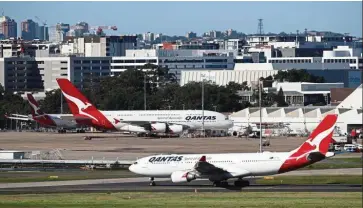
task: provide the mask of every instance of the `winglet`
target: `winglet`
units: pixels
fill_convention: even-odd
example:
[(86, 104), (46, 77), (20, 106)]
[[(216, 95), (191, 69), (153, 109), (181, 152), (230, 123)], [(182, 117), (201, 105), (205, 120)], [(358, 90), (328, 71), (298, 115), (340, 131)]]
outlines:
[(206, 156), (204, 154), (199, 160), (199, 162), (206, 162)]

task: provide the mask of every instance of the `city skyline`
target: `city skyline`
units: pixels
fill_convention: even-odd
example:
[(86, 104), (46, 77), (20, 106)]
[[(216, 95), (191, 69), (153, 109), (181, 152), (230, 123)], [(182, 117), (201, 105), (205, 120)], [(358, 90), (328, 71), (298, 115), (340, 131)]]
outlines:
[[(38, 16), (42, 21), (47, 21), (47, 26), (53, 26), (59, 22), (68, 23), (72, 25), (83, 20), (93, 26), (104, 25), (114, 25), (118, 27), (118, 32), (106, 31), (110, 35), (123, 34), (139, 34), (147, 32), (162, 33), (168, 35), (184, 35), (189, 31), (195, 32), (200, 36), (205, 32), (213, 30), (224, 31), (228, 29), (232, 29), (249, 34), (257, 32), (258, 18), (264, 19), (264, 33), (294, 32), (298, 29), (301, 33), (306, 27), (308, 30), (329, 31), (343, 33), (348, 33), (354, 36), (362, 37), (362, 12), (361, 8), (362, 2), (3, 2), (1, 8), (5, 15), (10, 17), (19, 23), (27, 19), (32, 19), (42, 25), (34, 16)], [(79, 13), (80, 8), (87, 12)], [(49, 9), (38, 9), (40, 8), (51, 8)], [(323, 13), (320, 11), (330, 11)]]

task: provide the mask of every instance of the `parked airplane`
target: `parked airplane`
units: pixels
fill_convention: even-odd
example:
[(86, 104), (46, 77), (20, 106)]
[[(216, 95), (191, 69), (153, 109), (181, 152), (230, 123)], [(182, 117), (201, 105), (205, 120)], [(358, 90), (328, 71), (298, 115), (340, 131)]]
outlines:
[[(23, 115), (16, 114), (12, 114), (12, 116), (6, 116), (7, 118), (16, 120), (29, 121), (34, 121), (45, 127), (57, 128), (59, 133), (65, 133), (67, 129), (74, 129), (78, 127), (79, 126), (75, 121), (72, 114), (46, 114), (40, 109), (39, 105), (32, 95), (32, 94), (28, 93), (27, 95), (27, 99), (29, 104), (31, 108), (31, 112), (32, 116), (31, 117)], [(84, 133), (84, 130), (80, 130), (76, 131), (79, 132)]]
[(154, 177), (171, 177), (172, 182), (176, 183), (185, 182), (189, 182), (196, 179), (206, 178), (213, 182), (214, 186), (228, 186), (227, 180), (233, 178), (238, 178), (234, 183), (235, 186), (248, 186), (249, 182), (241, 178), (251, 176), (262, 176), (282, 173), (298, 169), (314, 163), (329, 157), (335, 156), (333, 152), (328, 152), (329, 145), (332, 140), (332, 136), (335, 124), (337, 120), (337, 115), (332, 114), (326, 116), (305, 142), (298, 148), (289, 152), (273, 152), (251, 153), (206, 154), (186, 154), (156, 155), (142, 158), (133, 163), (128, 169), (134, 173), (151, 177), (150, 182), (151, 186), (155, 186)]
[(77, 122), (83, 124), (95, 127), (95, 128), (108, 130), (133, 132), (149, 134), (161, 133), (172, 134), (180, 134), (187, 129), (193, 129), (193, 130), (202, 128), (202, 122), (204, 118), (204, 129), (227, 129), (233, 126), (233, 123), (221, 113), (210, 111), (204, 111), (204, 117), (201, 110), (149, 110), (127, 111), (100, 111), (93, 105), (87, 99), (68, 79), (59, 78), (57, 81), (72, 113)]

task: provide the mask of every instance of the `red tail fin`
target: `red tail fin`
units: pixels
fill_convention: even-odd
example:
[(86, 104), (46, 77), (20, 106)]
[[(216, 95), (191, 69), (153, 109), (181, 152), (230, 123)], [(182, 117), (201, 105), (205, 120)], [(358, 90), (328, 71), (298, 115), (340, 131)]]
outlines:
[(78, 116), (81, 114), (90, 118), (97, 120), (96, 118), (95, 118), (91, 115), (87, 115), (83, 112), (86, 111), (88, 112), (93, 111), (97, 111), (97, 110), (88, 100), (68, 79), (60, 78), (56, 80), (63, 94), (67, 101), (69, 107), (71, 111), (74, 116)]
[(44, 115), (44, 112), (40, 109), (39, 105), (36, 101), (32, 95), (33, 94), (27, 93), (27, 98), (29, 103), (31, 107), (31, 112), (33, 117), (41, 115)]
[(337, 115), (333, 114), (330, 114), (325, 117), (310, 135), (308, 139), (301, 146), (294, 150), (289, 153), (290, 155), (280, 168), (279, 173), (287, 172), (288, 171), (295, 170), (299, 168), (304, 167), (313, 163), (319, 161), (325, 157), (329, 149), (329, 145), (332, 141), (332, 137), (335, 126), (337, 119)]
[(69, 107), (74, 117), (79, 121), (85, 118), (90, 121), (91, 121), (92, 125), (103, 128), (109, 129), (113, 129), (114, 127), (102, 113), (98, 111), (96, 107), (92, 105), (84, 95), (67, 79), (61, 78), (57, 78), (57, 82), (63, 94), (67, 101)]
[(306, 141), (297, 149), (296, 153), (300, 153), (301, 154), (314, 150), (318, 151), (323, 154), (327, 153), (329, 148), (329, 145), (332, 141), (332, 137), (338, 115), (334, 114), (330, 114), (326, 116), (314, 130), (310, 135), (307, 141)]

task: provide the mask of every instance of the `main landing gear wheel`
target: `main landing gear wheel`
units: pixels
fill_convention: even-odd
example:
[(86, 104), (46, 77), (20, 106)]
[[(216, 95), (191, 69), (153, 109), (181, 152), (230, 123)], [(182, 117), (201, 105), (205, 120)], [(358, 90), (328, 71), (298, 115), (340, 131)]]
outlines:
[(154, 179), (154, 177), (150, 177), (150, 184), (148, 185), (153, 186), (155, 186), (156, 185)]
[(213, 181), (213, 186), (216, 187), (227, 187), (228, 186), (228, 182), (226, 181), (215, 181), (214, 183)]
[(249, 186), (250, 185), (249, 181), (243, 180), (236, 180), (234, 183), (235, 186), (238, 187), (242, 187)]

